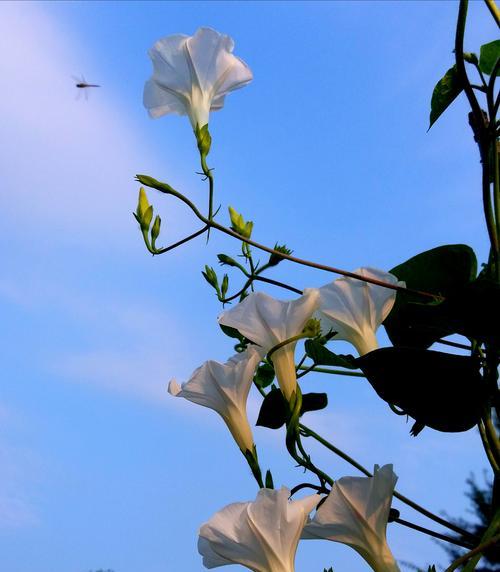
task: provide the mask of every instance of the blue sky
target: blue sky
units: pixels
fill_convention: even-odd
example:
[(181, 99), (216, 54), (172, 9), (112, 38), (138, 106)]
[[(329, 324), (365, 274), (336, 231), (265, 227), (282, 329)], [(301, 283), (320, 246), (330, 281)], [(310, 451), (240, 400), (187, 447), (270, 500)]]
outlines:
[[(254, 238), (264, 243), (286, 242), (298, 255), (352, 270), (364, 264), (387, 269), (416, 253), (441, 244), (461, 242), (474, 246), (480, 260), (485, 259), (486, 241), (480, 201), (479, 162), (466, 121), (467, 107), (458, 100), (427, 134), (430, 95), (435, 83), (451, 64), (456, 2), (114, 2), (0, 3), (2, 217), (0, 291), (3, 378), (0, 395), (0, 568), (10, 572), (81, 572), (108, 567), (117, 572), (190, 572), (203, 569), (195, 548), (197, 527), (226, 503), (254, 498), (256, 488), (237, 448), (215, 413), (170, 397), (165, 390), (171, 376), (183, 381), (205, 359), (225, 360), (232, 352), (231, 341), (220, 334), (215, 319), (221, 309), (199, 273), (205, 263), (215, 265), (217, 252), (236, 253), (236, 245), (215, 233), (207, 247), (203, 239), (155, 260), (146, 253), (133, 217), (138, 189), (134, 173), (147, 173), (170, 183), (203, 205), (207, 189), (198, 176), (197, 152), (187, 118), (168, 117), (152, 122), (142, 106), (142, 88), (152, 69), (146, 50), (160, 37), (174, 33), (193, 34), (199, 26), (208, 25), (235, 38), (236, 52), (254, 70), (254, 83), (227, 98), (225, 109), (210, 116), (213, 145), (209, 163), (216, 169), (216, 202), (222, 204), (221, 219), (230, 203), (255, 222)], [(362, 379), (306, 377), (305, 390), (329, 391), (329, 410), (309, 416), (307, 423), (366, 464), (394, 462), (399, 490), (433, 510), (460, 515), (465, 513), (464, 482), (472, 470), (479, 476), (485, 465), (476, 431), (450, 436), (426, 430), (414, 440), (402, 418), (393, 415)], [(322, 570), (324, 565), (355, 572), (366, 570), (363, 562), (349, 549), (329, 543), (301, 543), (296, 571)], [(389, 537), (396, 558), (418, 564), (446, 564), (443, 551), (432, 541), (390, 524)], [(277, 484), (294, 485), (302, 476), (282, 451), (283, 434), (256, 428), (255, 433), (263, 466), (271, 467)], [(171, 200), (149, 194), (163, 221), (162, 244), (196, 228), (188, 213)], [(472, 51), (495, 37), (495, 30), (481, 2), (472, 2), (466, 47)], [(271, 275), (300, 287), (324, 285), (332, 276), (282, 263)], [(345, 463), (312, 446), (313, 458), (335, 477), (356, 473)], [(86, 100), (77, 100), (72, 74), (103, 85)], [(255, 394), (249, 403), (255, 419), (259, 401)], [(403, 519), (425, 522), (404, 508)]]

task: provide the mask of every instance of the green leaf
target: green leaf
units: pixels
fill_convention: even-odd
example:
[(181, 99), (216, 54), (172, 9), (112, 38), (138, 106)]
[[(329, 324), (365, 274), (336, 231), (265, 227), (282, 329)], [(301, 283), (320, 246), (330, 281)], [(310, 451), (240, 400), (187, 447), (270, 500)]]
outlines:
[(463, 87), (457, 71), (456, 65), (453, 65), (446, 73), (443, 77), (436, 85), (433, 91), (431, 102), (430, 123), (429, 130), (435, 122), (461, 92)]
[[(500, 40), (495, 40), (495, 41), (483, 45), (480, 49), (479, 67), (484, 74), (491, 75), (497, 61), (500, 57)], [(500, 75), (500, 68), (497, 68), (497, 72), (496, 75)]]
[(351, 355), (339, 355), (332, 352), (319, 342), (316, 340), (307, 340), (305, 343), (305, 352), (313, 361), (317, 365), (323, 365), (336, 366), (351, 369), (358, 369), (358, 366), (354, 363), (355, 358)]
[[(404, 281), (408, 288), (447, 297), (474, 279), (477, 272), (477, 261), (473, 250), (467, 245), (457, 244), (437, 247), (419, 254), (390, 270), (398, 279)], [(453, 328), (447, 320), (437, 302), (414, 294), (398, 291), (395, 303), (391, 312), (384, 322), (387, 333), (394, 346), (407, 346), (427, 348), (440, 338), (453, 333)]]
[(425, 425), (442, 432), (461, 432), (472, 428), (479, 420), (488, 398), (487, 392), (480, 373), (480, 362), (476, 358), (456, 355), (416, 348), (404, 348), (391, 347), (374, 350), (355, 360), (380, 398), (391, 404), (400, 407), (403, 412), (417, 420), (411, 432), (416, 435)]
[(258, 387), (264, 388), (270, 385), (273, 381), (275, 376), (275, 372), (273, 367), (269, 363), (265, 363), (260, 366), (257, 369), (254, 377), (254, 381)]

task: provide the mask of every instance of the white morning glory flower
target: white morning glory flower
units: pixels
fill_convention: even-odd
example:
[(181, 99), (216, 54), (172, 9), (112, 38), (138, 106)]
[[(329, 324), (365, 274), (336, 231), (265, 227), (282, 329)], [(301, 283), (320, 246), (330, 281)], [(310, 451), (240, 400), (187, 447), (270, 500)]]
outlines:
[[(355, 346), (360, 356), (378, 348), (376, 331), (392, 309), (396, 298), (396, 291), (392, 289), (348, 277), (342, 277), (318, 289), (320, 297), (320, 301), (317, 316), (320, 319), (323, 333), (333, 329), (336, 333), (334, 340), (346, 340)], [(359, 268), (353, 272), (364, 276), (383, 281), (395, 285), (405, 285), (392, 274), (371, 268)], [(305, 293), (315, 289), (305, 289)]]
[(193, 37), (180, 34), (168, 36), (156, 42), (149, 52), (154, 68), (152, 78), (145, 83), (143, 102), (151, 117), (156, 118), (171, 113), (189, 116), (193, 129), (201, 128), (209, 122), (209, 112), (223, 108), (225, 96), (230, 92), (246, 85), (254, 78), (247, 64), (233, 54), (234, 42), (230, 37), (209, 28), (199, 28)]
[(336, 481), (326, 499), (317, 511), (313, 519), (304, 527), (303, 538), (312, 539), (325, 539), (349, 545), (360, 554), (375, 572), (399, 572), (399, 569), (386, 541), (386, 530), (393, 493), (397, 477), (393, 471), (392, 465), (386, 465), (381, 468), (375, 465), (374, 477), (344, 477)]
[(181, 397), (198, 404), (213, 409), (222, 417), (243, 454), (247, 451), (253, 452), (254, 448), (253, 438), (247, 415), (246, 404), (254, 373), (261, 359), (260, 353), (254, 348), (250, 347), (245, 352), (236, 355), (224, 364), (214, 361), (207, 361), (193, 373), (190, 379), (181, 386), (173, 379), (169, 382), (168, 392), (177, 397)]
[[(251, 293), (240, 303), (220, 316), (219, 323), (236, 329), (244, 336), (261, 347), (264, 352), (268, 352), (273, 347), (301, 333), (304, 327), (318, 306), (319, 294), (317, 290), (313, 290), (293, 301), (281, 301), (261, 292)], [(296, 374), (294, 357), (296, 341), (283, 346), (272, 354), (272, 360), (278, 382), (285, 398), (289, 401), (296, 388)]]
[(309, 513), (317, 504), (321, 497), (317, 495), (311, 495), (296, 501), (289, 501), (290, 491), (283, 486), (280, 490), (262, 489), (258, 492), (256, 501), (231, 504), (219, 511), (206, 523), (200, 527), (198, 549), (203, 558), (206, 569), (231, 564), (240, 564), (255, 572), (294, 572), (294, 561), (298, 543)]

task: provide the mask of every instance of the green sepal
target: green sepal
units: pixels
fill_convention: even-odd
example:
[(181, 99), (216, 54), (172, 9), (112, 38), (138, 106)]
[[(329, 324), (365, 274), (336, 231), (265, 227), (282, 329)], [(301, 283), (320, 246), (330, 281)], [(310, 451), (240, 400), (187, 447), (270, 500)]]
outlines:
[(428, 571), (426, 572), (436, 572), (436, 568), (435, 565), (430, 566), (428, 567)]
[(358, 367), (355, 363), (355, 358), (351, 355), (339, 355), (332, 352), (317, 340), (306, 340), (305, 345), (305, 351), (308, 357), (310, 357), (316, 365), (325, 365), (341, 367), (349, 369), (358, 369)]
[[(426, 292), (446, 298), (473, 280), (477, 272), (477, 260), (473, 250), (468, 245), (456, 244), (441, 246), (418, 254), (390, 270), (398, 279), (405, 282), (407, 288)], [(395, 304), (383, 324), (391, 341), (395, 346), (407, 346), (427, 348), (439, 339), (453, 333), (453, 328), (444, 315), (439, 301), (402, 291), (398, 291)]]
[(211, 147), (212, 139), (208, 128), (208, 124), (207, 124), (200, 128), (197, 124), (195, 131), (195, 134), (199, 151), (202, 157), (206, 157), (209, 153)]
[(229, 279), (227, 274), (224, 274), (223, 277), (221, 285), (221, 297), (224, 298), (228, 290), (229, 283)]
[(453, 65), (439, 81), (434, 88), (431, 100), (430, 122), (429, 129), (447, 108), (463, 90), (463, 86), (457, 71), (456, 65)]
[(333, 568), (331, 567), (328, 569), (324, 568), (324, 572), (333, 572)]
[(257, 368), (253, 381), (258, 387), (263, 388), (268, 387), (273, 381), (275, 377), (275, 373), (274, 369), (272, 365), (268, 363), (264, 363)]
[[(500, 40), (496, 40), (489, 43), (482, 45), (480, 49), (479, 66), (480, 70), (485, 74), (490, 75), (493, 71), (495, 65), (497, 61), (500, 57)], [(500, 75), (500, 67), (498, 67), (496, 75)]]
[(479, 360), (474, 357), (456, 355), (417, 348), (389, 347), (372, 351), (357, 359), (357, 363), (378, 395), (385, 401), (402, 409), (402, 412), (414, 418), (416, 422), (411, 432), (414, 436), (425, 426), (444, 432), (461, 432), (472, 428), (479, 421), (489, 397), (481, 376)]
[(266, 471), (265, 478), (265, 488), (272, 489), (274, 489), (274, 484), (272, 474), (270, 470), (269, 469)]

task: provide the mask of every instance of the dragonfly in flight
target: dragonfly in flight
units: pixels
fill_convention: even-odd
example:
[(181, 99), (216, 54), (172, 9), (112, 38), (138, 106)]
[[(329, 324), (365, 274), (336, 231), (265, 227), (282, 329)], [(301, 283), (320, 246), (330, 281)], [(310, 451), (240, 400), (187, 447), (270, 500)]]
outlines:
[(88, 83), (85, 79), (83, 75), (81, 77), (71, 76), (75, 82), (75, 87), (79, 90), (78, 92), (77, 99), (79, 99), (82, 93), (84, 93), (85, 99), (88, 100), (88, 93), (89, 88), (97, 88), (101, 85)]

